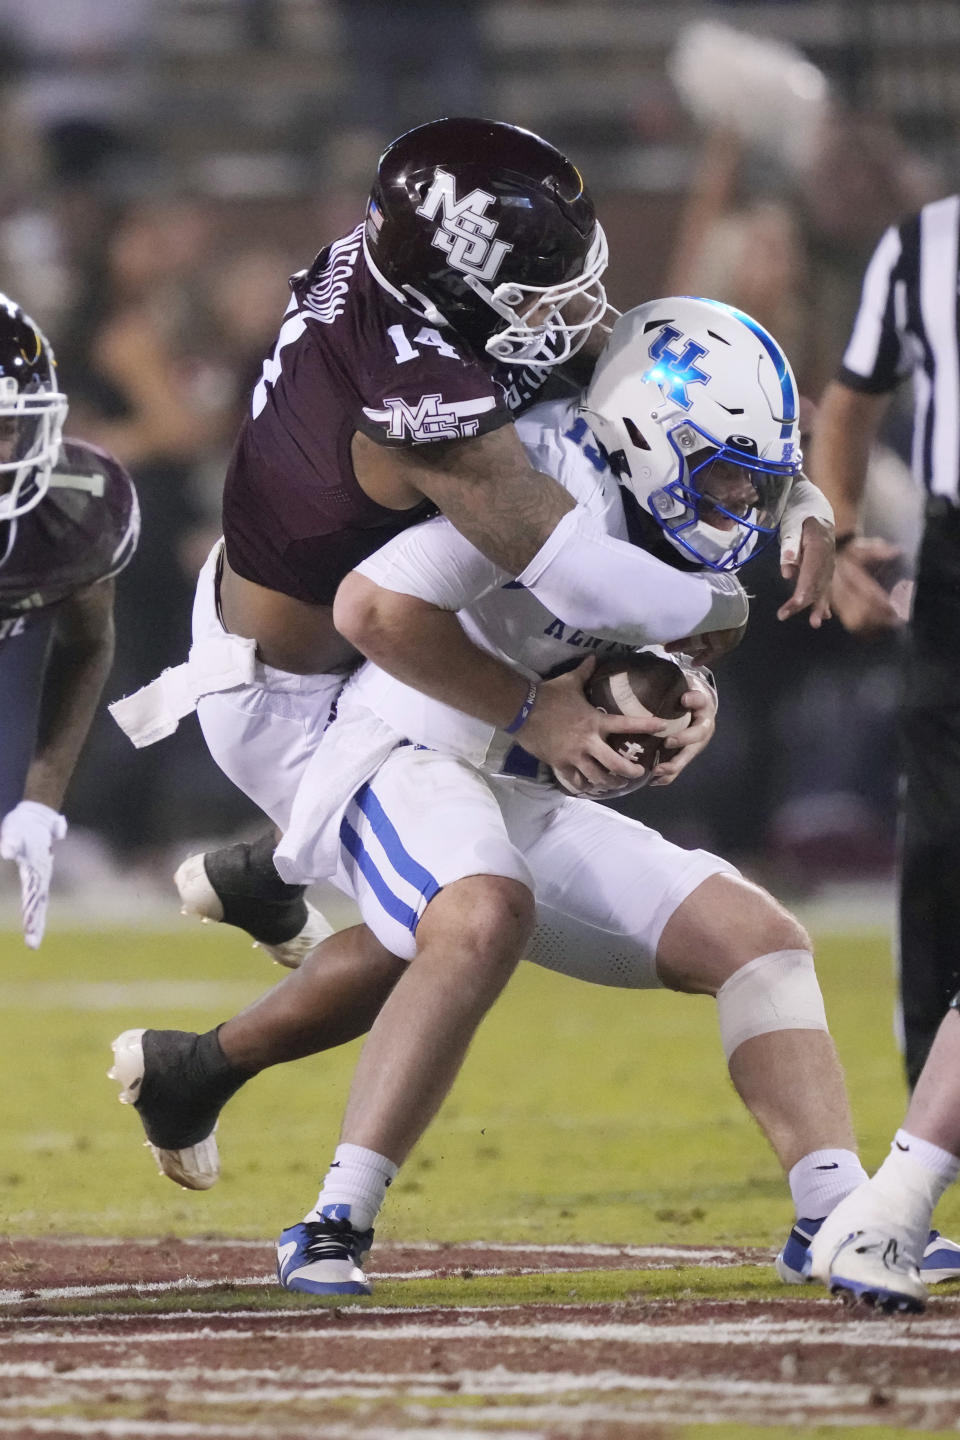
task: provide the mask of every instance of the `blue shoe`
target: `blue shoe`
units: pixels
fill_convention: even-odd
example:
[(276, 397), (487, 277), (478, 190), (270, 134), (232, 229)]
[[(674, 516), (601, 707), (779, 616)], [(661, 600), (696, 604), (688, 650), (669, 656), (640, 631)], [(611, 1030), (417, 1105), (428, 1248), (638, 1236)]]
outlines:
[(813, 1238), (818, 1232), (823, 1222), (823, 1218), (811, 1219), (801, 1218), (796, 1221), (783, 1247), (775, 1259), (775, 1271), (782, 1282), (789, 1284), (803, 1284), (811, 1281), (810, 1266), (811, 1268), (810, 1245)]
[[(784, 1283), (793, 1284), (809, 1283), (812, 1279), (811, 1270), (810, 1244), (823, 1223), (823, 1219), (797, 1219), (784, 1246), (776, 1258), (775, 1265), (778, 1276)], [(960, 1279), (960, 1245), (945, 1238), (936, 1230), (931, 1230), (919, 1268), (924, 1284), (928, 1286), (950, 1280)]]
[(346, 1219), (325, 1218), (317, 1221), (305, 1221), (288, 1228), (281, 1234), (277, 1248), (277, 1273), (280, 1284), (288, 1289), (318, 1295), (370, 1295), (372, 1288), (362, 1269), (363, 1260), (372, 1245), (374, 1230), (357, 1232)]

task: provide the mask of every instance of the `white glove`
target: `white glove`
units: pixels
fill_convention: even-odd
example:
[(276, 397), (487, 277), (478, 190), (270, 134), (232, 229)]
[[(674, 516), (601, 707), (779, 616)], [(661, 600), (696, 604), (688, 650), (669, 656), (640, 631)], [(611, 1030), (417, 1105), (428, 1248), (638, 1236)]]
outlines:
[(37, 949), (43, 939), (53, 868), (53, 841), (62, 839), (67, 831), (67, 822), (64, 816), (40, 802), (22, 801), (0, 822), (0, 858), (16, 862), (19, 869), (22, 900), (22, 919), (24, 938), (28, 948)]
[(835, 522), (832, 506), (824, 493), (802, 473), (793, 482), (780, 523), (780, 552), (782, 564), (796, 564), (799, 558), (801, 545), (801, 534), (804, 520), (813, 517), (832, 530)]

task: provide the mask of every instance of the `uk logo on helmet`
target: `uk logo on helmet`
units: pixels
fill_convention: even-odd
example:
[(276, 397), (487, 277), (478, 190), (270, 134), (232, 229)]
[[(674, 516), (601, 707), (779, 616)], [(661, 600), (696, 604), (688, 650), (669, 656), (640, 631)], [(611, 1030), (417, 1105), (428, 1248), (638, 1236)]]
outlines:
[(697, 361), (707, 353), (706, 348), (692, 340), (687, 340), (682, 351), (678, 353), (670, 349), (670, 345), (681, 338), (678, 330), (671, 326), (665, 325), (649, 348), (648, 354), (656, 363), (641, 376), (643, 382), (652, 381), (665, 389), (670, 399), (684, 409), (689, 409), (692, 403), (687, 394), (687, 387), (694, 384), (706, 384), (711, 377), (697, 366)]
[(442, 213), (441, 224), (432, 237), (432, 245), (448, 254), (451, 266), (488, 283), (495, 277), (505, 257), (513, 248), (512, 244), (495, 238), (499, 226), (486, 213), (496, 196), (476, 188), (461, 200), (457, 201), (455, 177), (439, 168), (435, 172), (433, 182), (416, 213), (432, 220)]

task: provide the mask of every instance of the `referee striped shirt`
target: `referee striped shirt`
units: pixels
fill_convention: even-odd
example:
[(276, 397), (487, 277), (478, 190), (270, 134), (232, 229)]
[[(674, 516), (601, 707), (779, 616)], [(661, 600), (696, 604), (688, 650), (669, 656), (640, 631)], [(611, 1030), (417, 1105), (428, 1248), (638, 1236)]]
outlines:
[(960, 505), (960, 303), (958, 299), (958, 237), (960, 233), (960, 194), (927, 205), (899, 226), (885, 231), (865, 273), (860, 306), (838, 378), (852, 389), (878, 394), (893, 391), (908, 374), (913, 376), (915, 408), (912, 453), (912, 472), (930, 493)]

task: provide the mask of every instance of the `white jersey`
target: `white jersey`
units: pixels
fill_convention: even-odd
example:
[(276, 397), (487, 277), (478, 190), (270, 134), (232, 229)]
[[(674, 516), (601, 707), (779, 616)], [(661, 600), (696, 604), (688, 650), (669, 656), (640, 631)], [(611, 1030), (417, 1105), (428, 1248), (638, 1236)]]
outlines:
[[(476, 645), (535, 679), (592, 653), (601, 656), (679, 637), (676, 615), (691, 595), (702, 610), (703, 575), (677, 570), (650, 556), (648, 592), (631, 598), (631, 608), (642, 620), (610, 631), (587, 632), (547, 610), (525, 587), (487, 559), (442, 516), (402, 533), (356, 568), (382, 588), (411, 595), (458, 614), (463, 628)], [(552, 474), (611, 539), (624, 543), (629, 537), (618, 485), (571, 400), (538, 405), (516, 423), (533, 468)], [(351, 678), (340, 704), (347, 710), (364, 706), (414, 742), (457, 754), (496, 770), (512, 740), (500, 731), (420, 693), (368, 662)]]

